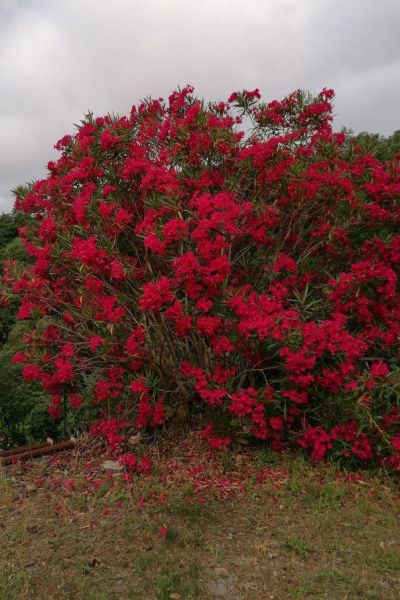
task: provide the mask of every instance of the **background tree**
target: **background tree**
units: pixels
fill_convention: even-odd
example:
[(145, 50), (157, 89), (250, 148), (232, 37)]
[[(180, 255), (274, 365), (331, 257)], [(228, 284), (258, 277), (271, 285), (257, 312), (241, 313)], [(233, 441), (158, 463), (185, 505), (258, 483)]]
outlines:
[[(48, 397), (36, 382), (25, 382), (21, 376), (21, 365), (12, 363), (12, 357), (18, 352), (24, 350), (23, 336), (32, 326), (17, 320), (18, 303), (16, 298), (10, 297), (9, 301), (0, 307), (0, 447), (5, 447), (27, 443), (32, 441), (45, 439), (49, 435), (56, 435), (57, 424), (48, 416)], [(32, 221), (32, 216), (14, 210), (10, 213), (4, 213), (0, 215), (0, 272), (4, 270), (4, 265), (9, 261), (16, 261), (22, 270), (28, 267), (32, 261), (29, 257), (18, 234), (19, 228), (28, 226)]]
[(348, 134), (350, 139), (352, 139), (361, 145), (365, 152), (370, 152), (380, 160), (385, 161), (394, 159), (400, 154), (400, 130), (396, 130), (392, 135), (386, 137), (380, 134), (375, 133), (363, 132), (355, 135), (350, 132)]

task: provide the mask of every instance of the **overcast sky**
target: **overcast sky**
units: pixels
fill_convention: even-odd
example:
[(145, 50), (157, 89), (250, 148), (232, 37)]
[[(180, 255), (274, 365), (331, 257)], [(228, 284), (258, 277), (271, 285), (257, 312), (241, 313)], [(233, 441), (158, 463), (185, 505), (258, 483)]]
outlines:
[(145, 96), (165, 96), (178, 85), (192, 84), (201, 98), (225, 100), (233, 90), (259, 87), (265, 99), (280, 98), (298, 88), (318, 92), (324, 85), (336, 89), (335, 126), (389, 134), (400, 127), (400, 0), (0, 0), (0, 210), (9, 210), (12, 205), (11, 188), (20, 183), (44, 176), (46, 163), (54, 157), (53, 145), (62, 135), (73, 132), (73, 126), (89, 108), (97, 115), (113, 112), (126, 115), (132, 105)]

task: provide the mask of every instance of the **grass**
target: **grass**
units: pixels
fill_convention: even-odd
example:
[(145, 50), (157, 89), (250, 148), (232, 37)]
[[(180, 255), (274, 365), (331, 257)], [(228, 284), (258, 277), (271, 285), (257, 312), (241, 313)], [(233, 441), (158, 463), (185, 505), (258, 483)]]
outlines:
[(313, 550), (312, 546), (299, 536), (292, 536), (285, 541), (284, 546), (285, 548), (294, 552), (298, 556), (303, 559), (307, 557)]
[[(188, 443), (184, 448), (176, 446), (167, 455), (158, 457), (157, 473), (136, 479), (130, 488), (119, 477), (109, 477), (94, 467), (85, 472), (84, 462), (61, 457), (51, 463), (45, 460), (37, 461), (27, 470), (18, 466), (0, 472), (0, 600), (82, 599), (103, 600), (136, 599), (140, 600), (265, 599), (365, 599), (394, 600), (400, 597), (400, 535), (398, 493), (383, 476), (364, 476), (361, 483), (345, 482), (334, 470), (312, 466), (301, 458), (279, 457), (266, 451), (209, 457)], [(72, 491), (62, 483), (67, 480), (76, 482)], [(168, 528), (166, 538), (160, 533), (163, 526)], [(45, 483), (35, 486), (38, 476)]]
[(308, 599), (329, 600), (339, 599), (348, 600), (353, 600), (353, 598), (378, 598), (383, 600), (385, 596), (381, 596), (373, 590), (368, 590), (368, 596), (365, 595), (367, 590), (358, 584), (357, 578), (334, 568), (328, 567), (321, 569), (299, 585), (296, 585), (289, 589), (290, 598), (294, 600), (304, 600)]
[(368, 555), (366, 559), (366, 564), (371, 567), (380, 572), (396, 572), (400, 574), (400, 552), (383, 546), (378, 549), (374, 549), (371, 554)]
[(7, 474), (2, 466), (0, 464), (0, 499), (1, 511), (11, 506), (13, 497), (13, 491), (12, 484), (11, 480), (7, 476)]

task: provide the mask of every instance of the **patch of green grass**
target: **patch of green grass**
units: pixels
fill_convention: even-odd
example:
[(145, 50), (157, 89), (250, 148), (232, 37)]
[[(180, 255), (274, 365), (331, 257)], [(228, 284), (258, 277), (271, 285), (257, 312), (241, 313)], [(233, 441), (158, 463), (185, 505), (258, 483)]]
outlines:
[(182, 485), (182, 487), (180, 491), (180, 497), (188, 499), (188, 498), (192, 497), (195, 492), (195, 488), (193, 482), (194, 481), (188, 481)]
[(64, 525), (61, 523), (54, 529), (54, 535), (49, 541), (49, 545), (53, 551), (58, 551), (64, 546), (68, 546), (73, 535), (73, 531), (69, 525)]
[(155, 554), (149, 551), (146, 551), (139, 554), (136, 558), (134, 562), (134, 567), (137, 572), (141, 574), (146, 572), (147, 569), (152, 565), (153, 565), (157, 558)]
[[(169, 504), (160, 507), (161, 510), (182, 520), (182, 525), (187, 525), (192, 526), (195, 524), (203, 523), (208, 524), (208, 523), (217, 524), (219, 521), (219, 514), (215, 505), (209, 503), (205, 504), (194, 503), (191, 499), (185, 495), (178, 495), (170, 496), (169, 500)], [(193, 527), (190, 528), (194, 531)]]
[(346, 486), (335, 478), (336, 469), (332, 468), (327, 468), (322, 472), (312, 469), (303, 456), (297, 456), (290, 465), (290, 474), (288, 484), (280, 493), (280, 495), (289, 508), (307, 508), (319, 512), (329, 507), (337, 508), (341, 507), (346, 495)]
[(184, 567), (179, 571), (171, 571), (164, 574), (156, 580), (155, 587), (157, 594), (160, 600), (170, 600), (172, 594), (179, 594), (182, 599), (193, 600), (197, 600), (201, 595), (201, 591), (199, 581), (199, 570), (198, 565), (193, 562), (186, 567)]
[(78, 505), (81, 511), (86, 511), (88, 508), (88, 503), (89, 505), (88, 498), (86, 495), (81, 494), (78, 498)]
[(298, 500), (304, 492), (305, 483), (308, 483), (309, 472), (310, 470), (303, 456), (299, 455), (294, 458), (290, 465), (290, 473), (288, 485), (284, 491), (282, 492), (289, 501), (293, 500), (294, 501)]
[[(344, 573), (333, 568), (328, 567), (320, 570), (313, 576), (308, 576), (298, 585), (290, 587), (289, 596), (292, 600), (306, 600), (310, 599), (321, 600), (333, 600), (345, 598), (349, 600), (353, 600), (353, 598), (364, 598), (365, 589), (361, 588), (357, 581), (352, 577)], [(368, 595), (369, 598), (380, 598), (382, 596)]]
[(151, 475), (153, 476), (149, 476), (147, 480), (143, 480), (142, 485), (143, 483), (142, 494), (145, 498), (149, 498), (153, 494), (157, 496), (162, 495), (165, 490), (164, 486), (160, 482), (160, 481), (156, 479), (155, 475)]
[(215, 562), (222, 562), (227, 559), (227, 555), (225, 551), (221, 546), (214, 542), (209, 542), (205, 544), (205, 549), (207, 553), (208, 554), (213, 558)]
[(260, 451), (258, 455), (257, 462), (261, 467), (266, 465), (271, 466), (282, 465), (282, 459), (280, 455), (274, 450), (268, 446), (264, 446)]
[(19, 526), (8, 532), (7, 533), (7, 546), (9, 543), (9, 547), (11, 547), (16, 544), (22, 542), (26, 537), (26, 530), (23, 526)]
[(172, 513), (192, 523), (197, 523), (203, 520), (216, 523), (217, 517), (215, 511), (208, 506), (199, 504), (189, 503), (184, 499), (177, 497), (171, 501), (169, 509)]
[(138, 535), (141, 532), (146, 529), (147, 525), (143, 520), (127, 520), (123, 525), (122, 531), (122, 535), (126, 540), (131, 541), (135, 540)]
[(0, 571), (0, 600), (18, 600), (20, 597), (25, 582), (25, 586), (26, 588), (26, 583), (22, 574), (18, 573), (13, 574)]
[(328, 549), (330, 553), (334, 553), (334, 555), (338, 557), (341, 561), (345, 561), (348, 560), (351, 553), (351, 551), (348, 546), (339, 541), (333, 541), (328, 545)]
[(179, 535), (177, 530), (170, 527), (168, 527), (167, 530), (167, 534), (165, 538), (166, 542), (170, 544), (173, 544), (177, 542), (179, 538)]
[(312, 546), (309, 544), (299, 536), (293, 536), (288, 538), (284, 544), (284, 547), (294, 552), (301, 558), (306, 558), (313, 550)]
[[(111, 570), (105, 566), (98, 565), (95, 567), (90, 567), (86, 570), (82, 569), (78, 578), (77, 576), (72, 580), (63, 580), (61, 589), (57, 586), (58, 594), (61, 590), (63, 597), (72, 598), (78, 600), (117, 600), (118, 596), (115, 592), (112, 592), (110, 588), (112, 584), (117, 578), (113, 576)], [(62, 596), (56, 595), (57, 598)], [(53, 598), (50, 594), (49, 598)]]
[(198, 564), (192, 561), (185, 572), (185, 577), (180, 586), (181, 593), (184, 598), (190, 598), (194, 600), (198, 600), (201, 594), (200, 582), (199, 581), (200, 573), (200, 569)]
[(226, 473), (232, 471), (235, 467), (236, 466), (235, 462), (232, 457), (232, 453), (230, 452), (225, 452), (227, 451), (220, 453), (220, 460), (225, 474)]
[(4, 473), (3, 469), (0, 464), (0, 495), (1, 505), (5, 507), (10, 507), (12, 504), (14, 490), (13, 492), (13, 483), (11, 479), (7, 478), (6, 474)]
[(400, 572), (400, 552), (397, 551), (391, 548), (386, 548), (384, 547), (375, 549), (372, 553), (368, 554), (365, 560), (366, 564), (371, 568), (371, 567), (380, 572)]
[(328, 507), (336, 507), (339, 505), (341, 505), (346, 493), (344, 488), (339, 482), (328, 479), (324, 482), (319, 491), (318, 500), (318, 511)]
[(171, 573), (164, 575), (157, 580), (155, 585), (158, 596), (161, 600), (169, 600), (172, 593), (177, 591), (179, 584), (180, 578), (177, 573)]

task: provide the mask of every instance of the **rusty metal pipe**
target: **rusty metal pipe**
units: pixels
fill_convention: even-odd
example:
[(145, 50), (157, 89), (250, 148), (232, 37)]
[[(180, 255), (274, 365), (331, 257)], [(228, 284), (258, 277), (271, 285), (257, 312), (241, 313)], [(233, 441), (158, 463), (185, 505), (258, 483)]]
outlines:
[(37, 443), (9, 450), (4, 451), (0, 451), (0, 458), (9, 456), (23, 452), (26, 452), (40, 448), (45, 447), (52, 445), (52, 443), (47, 441), (45, 442)]
[(27, 451), (23, 451), (11, 455), (0, 457), (0, 464), (8, 464), (21, 460), (28, 459), (44, 455), (51, 454), (61, 451), (74, 448), (76, 444), (76, 440), (68, 440), (70, 441), (61, 442), (57, 444), (51, 444)]

